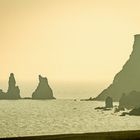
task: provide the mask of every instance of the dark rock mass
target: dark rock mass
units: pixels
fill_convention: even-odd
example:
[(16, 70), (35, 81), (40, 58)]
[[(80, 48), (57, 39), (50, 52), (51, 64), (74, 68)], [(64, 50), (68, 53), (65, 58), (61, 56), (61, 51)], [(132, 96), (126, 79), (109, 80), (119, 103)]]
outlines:
[(123, 112), (120, 116), (130, 115), (131, 116), (140, 116), (140, 107), (136, 108), (138, 107), (135, 108), (128, 112)]
[(0, 90), (0, 99), (6, 99), (6, 92), (5, 94), (1, 88)]
[(96, 107), (95, 110), (99, 110), (108, 111), (112, 109), (113, 107), (113, 99), (112, 98), (108, 96), (105, 101), (105, 107)]
[(135, 34), (133, 49), (132, 54), (131, 54), (129, 59), (123, 67), (122, 69), (115, 77), (112, 84), (100, 94), (96, 97), (96, 100), (105, 100), (107, 96), (108, 96), (112, 97), (114, 101), (119, 101), (123, 93), (127, 94), (134, 90), (136, 91), (140, 91), (140, 34), (136, 35)]
[(20, 95), (20, 91), (18, 86), (16, 86), (16, 83), (15, 78), (13, 73), (11, 73), (9, 79), (9, 83), (8, 81), (9, 84), (7, 94), (7, 99), (20, 99), (21, 98)]
[(108, 108), (113, 108), (113, 99), (112, 98), (108, 96), (105, 101), (105, 107)]
[(128, 114), (131, 115), (140, 116), (140, 108), (135, 108), (131, 110)]
[(48, 81), (46, 77), (41, 77), (43, 76), (39, 75), (39, 83), (36, 89), (33, 93), (32, 95), (32, 99), (55, 99), (53, 96), (53, 92), (48, 83)]
[(9, 79), (8, 86), (8, 90), (5, 94), (1, 89), (0, 92), (0, 99), (20, 99), (21, 98), (20, 95), (20, 91), (18, 86), (16, 86), (16, 81), (13, 73), (11, 73)]
[(119, 108), (125, 108), (129, 109), (136, 108), (140, 108), (140, 92), (134, 91), (130, 92), (129, 94), (125, 95), (124, 93), (120, 99), (119, 104)]

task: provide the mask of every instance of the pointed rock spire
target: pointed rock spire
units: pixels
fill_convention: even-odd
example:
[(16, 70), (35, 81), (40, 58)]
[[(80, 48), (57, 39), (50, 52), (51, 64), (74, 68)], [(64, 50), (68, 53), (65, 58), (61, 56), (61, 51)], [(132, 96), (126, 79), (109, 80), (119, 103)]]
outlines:
[(32, 95), (32, 99), (55, 99), (53, 96), (53, 92), (48, 83), (48, 81), (46, 77), (41, 77), (43, 76), (39, 75), (39, 83), (36, 89), (33, 93)]
[(20, 95), (20, 90), (18, 86), (16, 86), (16, 81), (13, 73), (11, 73), (9, 79), (8, 85), (8, 89), (6, 97), (8, 99), (20, 99), (21, 98)]

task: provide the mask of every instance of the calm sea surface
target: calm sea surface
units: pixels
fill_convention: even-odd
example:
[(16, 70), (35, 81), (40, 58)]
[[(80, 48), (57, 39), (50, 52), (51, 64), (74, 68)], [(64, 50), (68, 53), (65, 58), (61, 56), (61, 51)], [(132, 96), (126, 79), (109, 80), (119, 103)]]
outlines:
[(26, 136), (33, 135), (50, 135), (57, 134), (72, 133), (95, 132), (107, 131), (124, 130), (135, 130), (140, 129), (140, 117), (130, 116), (120, 117), (118, 113), (114, 113), (114, 110), (108, 111), (94, 110), (94, 108), (98, 106), (102, 106), (105, 104), (102, 102), (85, 101), (63, 100), (36, 100), (14, 100), (10, 101), (2, 100), (0, 102), (0, 137)]

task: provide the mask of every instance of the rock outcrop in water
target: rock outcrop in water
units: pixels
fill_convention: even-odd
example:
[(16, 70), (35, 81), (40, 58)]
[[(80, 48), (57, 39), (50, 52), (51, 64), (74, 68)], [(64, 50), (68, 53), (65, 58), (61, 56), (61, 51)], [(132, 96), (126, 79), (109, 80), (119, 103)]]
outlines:
[(140, 108), (136, 108), (132, 109), (129, 113), (129, 115), (131, 115), (140, 116)]
[(123, 112), (120, 116), (130, 115), (131, 116), (140, 116), (140, 106), (139, 108), (135, 108), (128, 112)]
[(5, 94), (1, 89), (0, 92), (0, 99), (20, 99), (21, 98), (20, 95), (20, 91), (18, 86), (16, 86), (16, 81), (13, 73), (11, 73), (9, 79), (8, 86), (8, 90)]
[(0, 99), (5, 99), (6, 97), (6, 92), (5, 94), (1, 88), (0, 91)]
[(33, 93), (32, 95), (32, 99), (55, 99), (53, 96), (53, 92), (48, 83), (48, 81), (46, 77), (41, 77), (43, 76), (39, 75), (39, 83), (36, 89)]
[(105, 107), (108, 108), (113, 108), (113, 99), (112, 98), (108, 96), (105, 101)]
[(112, 98), (108, 96), (105, 101), (105, 107), (96, 107), (95, 110), (99, 110), (108, 111), (112, 109), (113, 107), (113, 99)]
[(135, 36), (133, 48), (133, 51), (129, 59), (123, 67), (123, 68), (115, 77), (112, 84), (99, 95), (96, 98), (96, 100), (105, 100), (107, 96), (108, 96), (112, 97), (114, 101), (119, 101), (123, 93), (128, 94), (132, 91), (140, 91), (140, 34), (136, 35)]

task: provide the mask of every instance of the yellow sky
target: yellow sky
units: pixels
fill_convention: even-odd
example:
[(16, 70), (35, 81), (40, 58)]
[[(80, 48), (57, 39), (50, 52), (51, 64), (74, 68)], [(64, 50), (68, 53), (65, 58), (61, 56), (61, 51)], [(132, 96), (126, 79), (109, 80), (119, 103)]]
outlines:
[(140, 7), (139, 9), (140, 1), (138, 0), (0, 0), (0, 80), (7, 80), (10, 72), (14, 72), (18, 81), (33, 81), (37, 79), (37, 75), (41, 74), (48, 77), (52, 81), (97, 81), (108, 82), (112, 81), (115, 74), (120, 70), (132, 51), (133, 39), (134, 34), (140, 33)]

